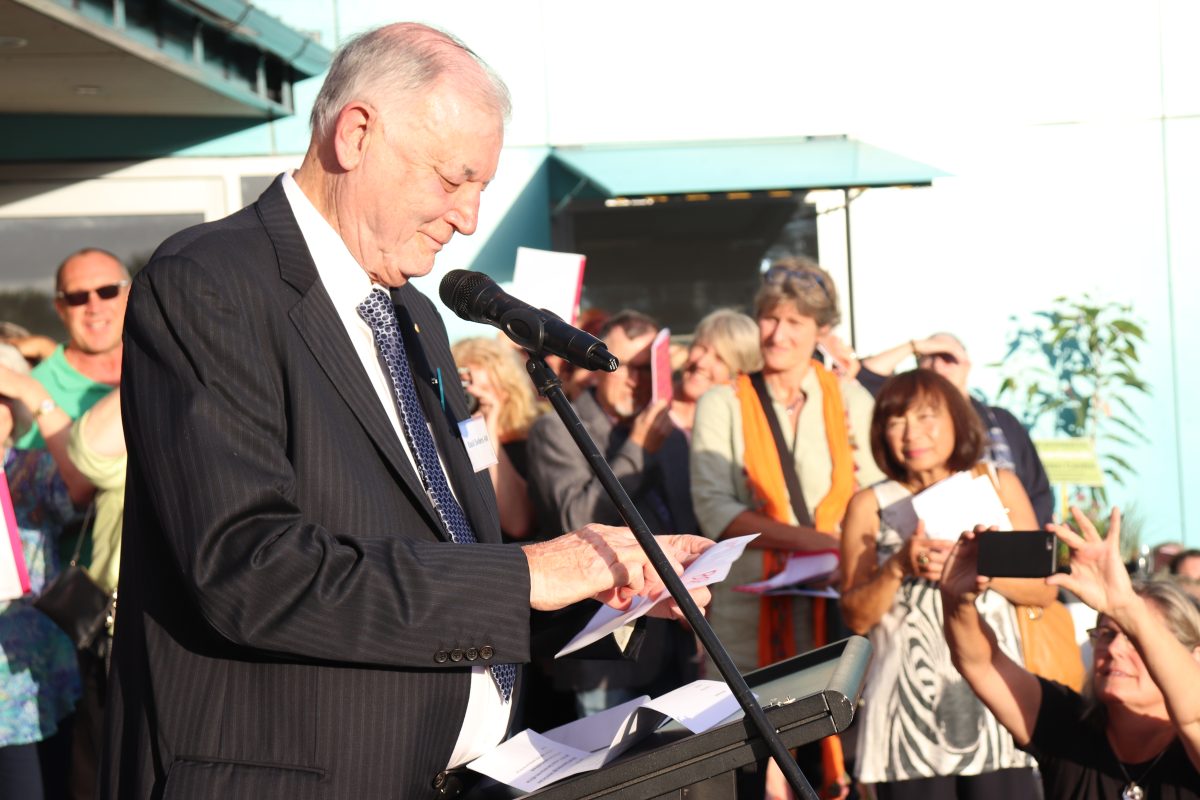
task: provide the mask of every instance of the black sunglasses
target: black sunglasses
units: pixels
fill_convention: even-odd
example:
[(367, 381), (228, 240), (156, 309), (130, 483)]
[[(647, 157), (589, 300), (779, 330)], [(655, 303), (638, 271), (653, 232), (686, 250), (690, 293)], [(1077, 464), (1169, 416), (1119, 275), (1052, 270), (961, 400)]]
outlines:
[(117, 297), (121, 290), (129, 285), (130, 280), (123, 280), (116, 283), (102, 286), (91, 290), (84, 290), (68, 292), (59, 291), (55, 294), (57, 298), (64, 301), (69, 306), (75, 307), (84, 305), (88, 302), (90, 294), (94, 292), (102, 300), (111, 300)]

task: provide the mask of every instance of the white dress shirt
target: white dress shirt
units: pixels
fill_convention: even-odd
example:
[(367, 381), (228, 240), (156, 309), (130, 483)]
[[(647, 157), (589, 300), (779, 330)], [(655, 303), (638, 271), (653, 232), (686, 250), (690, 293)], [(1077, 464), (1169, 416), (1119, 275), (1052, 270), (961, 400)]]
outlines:
[[(358, 315), (357, 307), (370, 293), (374, 285), (364, 269), (349, 251), (341, 237), (311, 203), (290, 174), (285, 174), (282, 181), (284, 191), (324, 286), (387, 415), (405, 453), (416, 469), (409, 443), (401, 427), (395, 397), (381, 356), (376, 349), (371, 327)], [(512, 702), (504, 700), (487, 668), (478, 666), (472, 668), (470, 692), (465, 718), (447, 767), (459, 766), (490, 750), (501, 741), (508, 726)]]

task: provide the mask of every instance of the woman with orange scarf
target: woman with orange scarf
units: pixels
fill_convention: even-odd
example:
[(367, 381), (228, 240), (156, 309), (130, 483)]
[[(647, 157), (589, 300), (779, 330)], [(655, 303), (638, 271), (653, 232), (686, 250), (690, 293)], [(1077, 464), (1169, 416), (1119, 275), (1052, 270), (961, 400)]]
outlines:
[[(797, 259), (774, 263), (754, 301), (765, 368), (754, 376), (740, 375), (734, 387), (712, 388), (698, 403), (693, 431), (691, 469), (693, 504), (703, 532), (714, 539), (760, 533), (726, 580), (714, 588), (709, 621), (743, 673), (826, 643), (824, 603), (798, 597), (762, 598), (732, 591), (733, 586), (756, 581), (779, 571), (792, 551), (839, 550), (841, 518), (856, 489), (882, 478), (865, 444), (874, 402), (869, 393), (854, 381), (843, 381), (812, 358), (817, 343), (840, 319), (837, 296), (831, 277), (812, 261)], [(799, 492), (789, 492), (786, 466), (792, 467)], [(783, 447), (777, 447), (772, 423), (776, 423)], [(786, 797), (768, 785), (768, 797)], [(827, 763), (825, 772), (840, 772), (839, 766)], [(827, 785), (844, 776), (826, 775)]]

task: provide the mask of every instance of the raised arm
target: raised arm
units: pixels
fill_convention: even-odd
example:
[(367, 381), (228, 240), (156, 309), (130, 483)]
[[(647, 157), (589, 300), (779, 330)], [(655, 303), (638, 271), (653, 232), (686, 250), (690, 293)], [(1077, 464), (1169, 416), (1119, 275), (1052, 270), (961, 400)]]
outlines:
[(67, 454), (67, 447), (72, 421), (66, 411), (56, 405), (48, 410), (39, 411), (43, 403), (51, 398), (49, 393), (35, 377), (21, 374), (0, 364), (0, 395), (13, 398), (21, 403), (34, 414), (34, 424), (39, 428), (48, 450), (53, 458), (72, 501), (76, 507), (81, 507), (91, 500), (96, 488), (75, 466)]
[(1136, 648), (1152, 678), (1163, 694), (1167, 709), (1193, 765), (1200, 771), (1200, 693), (1195, 688), (1200, 685), (1200, 646), (1188, 649), (1176, 638), (1152, 604), (1135, 593), (1120, 555), (1120, 512), (1115, 507), (1111, 513), (1108, 537), (1101, 539), (1091, 521), (1075, 506), (1070, 510), (1081, 531), (1080, 535), (1061, 525), (1048, 526), (1072, 550), (1070, 574), (1058, 574), (1047, 580), (1073, 592), (1089, 606), (1111, 618), (1122, 630)]
[(988, 582), (977, 575), (977, 546), (972, 532), (965, 532), (952, 552), (944, 568), (940, 586), (943, 608), (944, 633), (956, 668), (979, 698), (1010, 733), (1018, 746), (1024, 746), (1031, 740), (1042, 701), (1042, 690), (1038, 679), (1002, 652), (991, 629), (978, 612), (974, 601)]

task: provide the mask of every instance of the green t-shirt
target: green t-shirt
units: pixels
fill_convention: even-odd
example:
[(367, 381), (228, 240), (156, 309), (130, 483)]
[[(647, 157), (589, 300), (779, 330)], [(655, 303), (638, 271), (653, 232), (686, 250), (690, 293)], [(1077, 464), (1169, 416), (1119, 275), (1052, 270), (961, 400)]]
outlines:
[[(32, 370), (32, 376), (38, 380), (52, 397), (57, 405), (65, 411), (72, 420), (77, 419), (87, 410), (113, 389), (110, 385), (92, 380), (77, 371), (66, 359), (63, 345), (60, 344), (51, 355)], [(20, 449), (40, 449), (46, 446), (37, 425), (33, 425), (15, 446)]]

